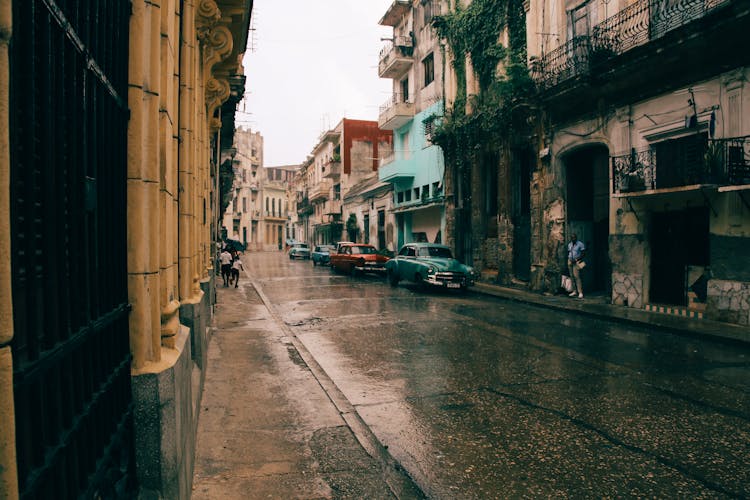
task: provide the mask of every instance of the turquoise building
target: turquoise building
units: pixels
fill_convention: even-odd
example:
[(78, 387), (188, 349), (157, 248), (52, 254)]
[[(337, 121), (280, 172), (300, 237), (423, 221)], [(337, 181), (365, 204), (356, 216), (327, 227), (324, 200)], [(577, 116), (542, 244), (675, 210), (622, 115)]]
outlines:
[(444, 183), (445, 167), (442, 150), (430, 142), (432, 122), (424, 123), (425, 118), (443, 113), (443, 101), (439, 100), (415, 115), (403, 125), (393, 131), (394, 151), (392, 156), (382, 160), (379, 170), (379, 180), (393, 184), (394, 207), (392, 211), (396, 220), (397, 235), (396, 239), (398, 248), (407, 243), (416, 241), (443, 242), (445, 233)]

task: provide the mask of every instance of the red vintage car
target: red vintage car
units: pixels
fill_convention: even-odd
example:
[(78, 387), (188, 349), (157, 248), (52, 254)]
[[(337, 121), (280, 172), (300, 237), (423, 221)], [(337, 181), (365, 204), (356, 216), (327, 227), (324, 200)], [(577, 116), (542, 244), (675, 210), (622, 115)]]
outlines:
[(330, 255), (330, 267), (333, 272), (342, 272), (351, 274), (352, 276), (365, 273), (385, 273), (385, 264), (390, 258), (379, 254), (374, 246), (367, 244), (360, 244), (348, 243), (339, 245), (337, 252)]

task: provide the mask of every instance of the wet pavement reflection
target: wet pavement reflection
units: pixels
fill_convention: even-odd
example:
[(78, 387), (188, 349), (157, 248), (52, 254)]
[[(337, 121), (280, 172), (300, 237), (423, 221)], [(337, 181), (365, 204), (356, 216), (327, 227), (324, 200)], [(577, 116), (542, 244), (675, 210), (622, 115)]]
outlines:
[(750, 349), (638, 328), (564, 312), (553, 311), (476, 294), (421, 292), (403, 284), (393, 289), (379, 277), (350, 278), (313, 265), (308, 261), (290, 261), (281, 253), (246, 254), (248, 274), (381, 441), (427, 493), (433, 498), (492, 498), (558, 496), (586, 497), (631, 496), (732, 498), (750, 496)]

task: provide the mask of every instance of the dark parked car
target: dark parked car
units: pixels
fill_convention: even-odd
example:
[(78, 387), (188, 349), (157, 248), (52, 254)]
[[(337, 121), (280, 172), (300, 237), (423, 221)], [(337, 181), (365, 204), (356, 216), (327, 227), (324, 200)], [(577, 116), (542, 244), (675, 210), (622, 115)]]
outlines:
[(386, 270), (389, 283), (393, 286), (397, 286), (400, 280), (412, 281), (424, 288), (430, 286), (453, 289), (465, 289), (474, 283), (476, 275), (472, 267), (466, 265), (453, 258), (450, 248), (444, 245), (428, 243), (410, 243), (403, 246), (396, 257), (386, 262)]
[(314, 247), (313, 251), (311, 254), (311, 259), (314, 266), (321, 265), (328, 265), (330, 262), (330, 254), (335, 252), (335, 247), (331, 245), (319, 245)]

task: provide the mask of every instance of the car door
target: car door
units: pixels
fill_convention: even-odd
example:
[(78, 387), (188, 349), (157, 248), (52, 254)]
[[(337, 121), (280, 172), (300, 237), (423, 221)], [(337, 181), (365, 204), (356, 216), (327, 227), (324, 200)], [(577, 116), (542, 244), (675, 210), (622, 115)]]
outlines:
[(410, 245), (402, 249), (403, 254), (399, 258), (399, 272), (401, 277), (408, 280), (413, 280), (416, 270), (416, 247)]

